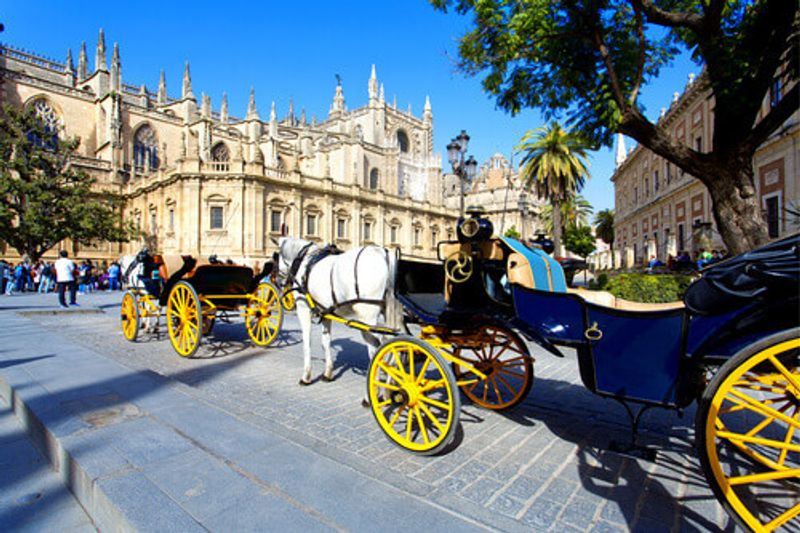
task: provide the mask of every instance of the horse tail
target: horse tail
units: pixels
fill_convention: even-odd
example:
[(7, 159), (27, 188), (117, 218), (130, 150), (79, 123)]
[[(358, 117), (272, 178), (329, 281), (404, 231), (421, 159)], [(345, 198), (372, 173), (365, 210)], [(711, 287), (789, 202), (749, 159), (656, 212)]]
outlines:
[(396, 296), (395, 292), (395, 288), (397, 273), (398, 255), (387, 249), (383, 249), (386, 255), (388, 271), (385, 298), (385, 309), (384, 316), (387, 326), (398, 331), (402, 326), (403, 308)]

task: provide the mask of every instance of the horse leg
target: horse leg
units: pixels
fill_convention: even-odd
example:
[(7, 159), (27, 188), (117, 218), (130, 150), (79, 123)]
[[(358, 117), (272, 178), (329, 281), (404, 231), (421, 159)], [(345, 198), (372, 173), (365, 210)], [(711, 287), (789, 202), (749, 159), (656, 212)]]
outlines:
[(324, 373), (322, 379), (327, 382), (333, 381), (333, 365), (331, 349), (331, 320), (322, 320), (322, 328), (321, 343), (324, 351), (326, 364)]
[(300, 324), (303, 340), (303, 346), (304, 362), (303, 373), (300, 380), (300, 385), (309, 385), (311, 382), (311, 358), (310, 347), (311, 313), (309, 307), (301, 301), (298, 301), (297, 310), (297, 316)]

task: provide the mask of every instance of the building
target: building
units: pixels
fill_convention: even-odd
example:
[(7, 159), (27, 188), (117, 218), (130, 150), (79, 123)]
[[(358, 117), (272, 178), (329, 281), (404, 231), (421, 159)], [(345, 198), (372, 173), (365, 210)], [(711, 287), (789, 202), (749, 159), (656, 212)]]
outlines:
[[(465, 206), (475, 205), (483, 207), (494, 225), (496, 234), (501, 235), (513, 228), (525, 238), (533, 238), (543, 227), (540, 220), (542, 201), (533, 193), (524, 189), (520, 180), (518, 170), (500, 153), (496, 153), (481, 165), (473, 182), (465, 185)], [(459, 209), (459, 197), (461, 193), (461, 185), (459, 177), (454, 174), (447, 174), (444, 180), (444, 193), (446, 206), (451, 209)]]
[(433, 113), (428, 100), (420, 118), (386, 103), (374, 66), (367, 82), (367, 105), (349, 111), (341, 84), (336, 85), (327, 118), (308, 120), (304, 109), (297, 115), (292, 104), (281, 119), (273, 103), (265, 120), (261, 118), (252, 88), (245, 118), (230, 115), (225, 94), (215, 110), (208, 95), (196, 97), (187, 62), (179, 97), (169, 96), (163, 71), (157, 91), (123, 82), (121, 52), (115, 43), (109, 65), (102, 29), (95, 50), (94, 70), (90, 70), (84, 42), (75, 68), (71, 50), (64, 64), (7, 46), (0, 47), (0, 100), (21, 107), (33, 107), (42, 118), (67, 136), (81, 138), (80, 153), (74, 163), (98, 179), (100, 186), (119, 192), (127, 199), (124, 213), (144, 234), (141, 240), (123, 245), (103, 243), (86, 250), (72, 249), (78, 255), (109, 259), (134, 252), (145, 243), (163, 253), (216, 255), (246, 262), (264, 261), (276, 249), (270, 240), (284, 233), (321, 242), (333, 242), (345, 248), (368, 243), (401, 248), (405, 254), (420, 257), (435, 257), (435, 243), (454, 226), (457, 212), (444, 206), (440, 156), (433, 154)]
[[(724, 246), (714, 224), (709, 193), (702, 183), (642, 146), (626, 153), (622, 136), (617, 136), (616, 168), (612, 179), (615, 191), (615, 238), (616, 264), (625, 267), (646, 263), (653, 254), (666, 263), (669, 255), (675, 256), (680, 250), (686, 250), (694, 256), (700, 248), (724, 250)], [(776, 238), (799, 230), (798, 217), (791, 214), (800, 204), (800, 109), (756, 151), (753, 163), (756, 186), (771, 238)], [(659, 126), (667, 128), (674, 136), (700, 152), (708, 148), (713, 137), (713, 99), (691, 76), (683, 94), (675, 93), (670, 107), (662, 110)], [(764, 103), (764, 112), (769, 109), (772, 98), (780, 98), (781, 88), (778, 83)]]

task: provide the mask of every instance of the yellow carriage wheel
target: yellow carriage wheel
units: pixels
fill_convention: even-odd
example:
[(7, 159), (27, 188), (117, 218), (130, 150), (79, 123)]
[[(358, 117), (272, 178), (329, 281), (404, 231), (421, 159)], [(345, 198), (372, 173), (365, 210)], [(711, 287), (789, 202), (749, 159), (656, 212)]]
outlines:
[(482, 327), (475, 335), (467, 338), (468, 342), (463, 346), (457, 346), (454, 351), (455, 356), (465, 361), (487, 376), (485, 379), (480, 379), (466, 368), (454, 363), (453, 368), (462, 392), (474, 403), (486, 409), (499, 410), (511, 408), (526, 398), (533, 384), (533, 360), (526, 345), (516, 333), (502, 326), (487, 325)]
[(123, 333), (126, 339), (130, 341), (135, 341), (138, 335), (139, 323), (139, 314), (137, 298), (135, 294), (131, 291), (126, 291), (123, 296), (121, 307), (121, 324)]
[(282, 324), (283, 313), (281, 299), (275, 286), (267, 282), (263, 282), (258, 285), (255, 293), (249, 300), (245, 312), (246, 316), (245, 322), (248, 333), (253, 342), (259, 346), (268, 346), (276, 339)]
[(460, 402), (452, 372), (442, 355), (426, 342), (410, 337), (398, 337), (384, 344), (372, 359), (367, 380), (368, 395), (373, 415), (390, 441), (403, 448), (424, 455), (432, 455), (440, 452), (450, 444), (454, 438), (460, 415)]
[(696, 435), (700, 458), (708, 482), (726, 509), (741, 526), (756, 531), (799, 530), (800, 523), (800, 329), (774, 335), (745, 349), (723, 365), (714, 377), (704, 393), (697, 414)]
[(288, 312), (293, 310), (295, 306), (295, 297), (293, 291), (286, 291), (283, 295), (281, 300), (284, 310)]
[(202, 338), (202, 311), (200, 301), (196, 292), (192, 286), (185, 281), (179, 281), (170, 292), (167, 305), (166, 319), (171, 342), (176, 352), (183, 357), (191, 357), (196, 351)]

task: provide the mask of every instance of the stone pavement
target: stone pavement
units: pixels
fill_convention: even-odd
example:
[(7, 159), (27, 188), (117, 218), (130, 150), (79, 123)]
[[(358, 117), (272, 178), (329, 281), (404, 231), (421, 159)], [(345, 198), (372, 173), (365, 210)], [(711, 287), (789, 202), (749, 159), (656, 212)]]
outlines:
[[(83, 307), (55, 314), (53, 295), (0, 297), (0, 396), (17, 398), (22, 416), (32, 419), (34, 439), (44, 443), (56, 470), (101, 529), (114, 523), (116, 529), (182, 529), (234, 530), (279, 529), (395, 530), (416, 528), (438, 531), (481, 529), (513, 531), (714, 531), (734, 528), (706, 485), (693, 448), (693, 408), (682, 417), (659, 409), (644, 415), (643, 439), (661, 449), (653, 464), (604, 451), (610, 441), (627, 439), (627, 419), (621, 405), (595, 396), (581, 386), (574, 354), (560, 360), (531, 345), (537, 377), (528, 399), (514, 410), (500, 413), (481, 410), (464, 401), (458, 446), (439, 457), (418, 457), (396, 447), (382, 435), (370, 412), (359, 405), (365, 390), (366, 351), (352, 331), (334, 326), (333, 345), (336, 352), (336, 382), (297, 386), (302, 364), (299, 327), (292, 313), (287, 316), (278, 344), (266, 349), (253, 348), (239, 319), (217, 325), (194, 359), (179, 358), (164, 335), (129, 343), (119, 329), (119, 294), (100, 293), (78, 298)], [(315, 357), (315, 372), (322, 373), (322, 360)], [(311, 345), (321, 354), (318, 336)]]

